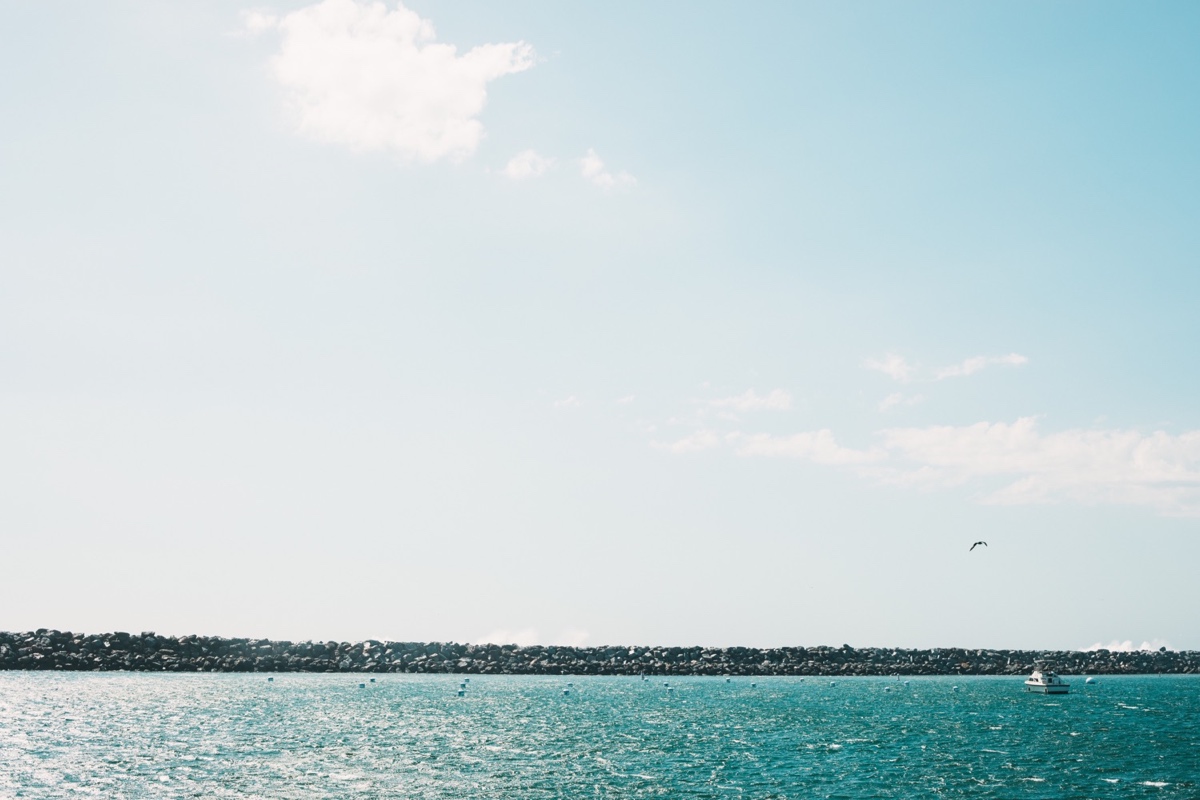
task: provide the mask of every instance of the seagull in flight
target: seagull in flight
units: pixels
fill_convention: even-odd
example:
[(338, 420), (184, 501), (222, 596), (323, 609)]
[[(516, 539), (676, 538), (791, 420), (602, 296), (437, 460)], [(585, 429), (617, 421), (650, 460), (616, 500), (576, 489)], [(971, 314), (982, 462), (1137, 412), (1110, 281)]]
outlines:
[(977, 546), (982, 545), (986, 547), (988, 546), (986, 541), (978, 541), (973, 543), (971, 547), (969, 548), (969, 552), (974, 550)]

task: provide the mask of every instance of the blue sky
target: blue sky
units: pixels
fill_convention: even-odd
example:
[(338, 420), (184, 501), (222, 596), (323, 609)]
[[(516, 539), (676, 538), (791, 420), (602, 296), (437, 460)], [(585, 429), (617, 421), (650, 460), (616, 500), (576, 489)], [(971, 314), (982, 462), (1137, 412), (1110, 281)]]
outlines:
[(610, 643), (1076, 647), (1123, 642), (1199, 649), (1200, 465), (1198, 273), (1200, 13), (1192, 4), (834, 4), (603, 4), (424, 2), (380, 5), (327, 3), (8, 4), (0, 15), (0, 509), (0, 628), (127, 629), (307, 638)]

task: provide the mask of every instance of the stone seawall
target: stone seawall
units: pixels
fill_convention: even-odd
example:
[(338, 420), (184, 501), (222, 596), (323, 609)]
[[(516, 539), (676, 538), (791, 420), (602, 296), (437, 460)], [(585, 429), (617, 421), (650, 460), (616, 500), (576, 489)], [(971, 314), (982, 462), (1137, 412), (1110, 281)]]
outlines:
[(150, 633), (80, 634), (43, 629), (33, 632), (0, 634), (0, 670), (235, 672), (373, 672), (576, 675), (918, 675), (1026, 675), (1039, 660), (1063, 674), (1200, 674), (1200, 651), (1029, 651), (949, 648), (921, 649), (826, 647), (743, 648), (612, 646), (591, 647), (490, 645), (400, 642), (299, 642), (195, 636), (166, 637)]

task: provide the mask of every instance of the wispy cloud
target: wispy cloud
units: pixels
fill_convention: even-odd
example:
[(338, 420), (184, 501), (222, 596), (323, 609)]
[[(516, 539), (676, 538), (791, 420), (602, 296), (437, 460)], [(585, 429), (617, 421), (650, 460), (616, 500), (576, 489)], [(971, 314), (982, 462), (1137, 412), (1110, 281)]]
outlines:
[(878, 408), (881, 412), (885, 412), (897, 406), (904, 405), (913, 406), (923, 401), (923, 395), (906, 395), (900, 392), (896, 392), (888, 395), (879, 402)]
[[(965, 359), (961, 362), (937, 370), (934, 374), (934, 380), (942, 380), (947, 378), (968, 376), (979, 372), (987, 367), (996, 365), (1011, 366), (1021, 366), (1028, 363), (1029, 358), (1016, 352), (1001, 356), (976, 356)], [(918, 368), (902, 356), (895, 353), (889, 353), (881, 357), (868, 359), (863, 363), (866, 368), (880, 372), (899, 382), (907, 382), (917, 379)]]
[(432, 23), (398, 3), (392, 11), (382, 3), (360, 3), (355, 0), (324, 0), (278, 18), (255, 11), (242, 18), (247, 32), (259, 33), (274, 27), (281, 35), (281, 47), (271, 62), (274, 76), (283, 88), (299, 132), (314, 139), (363, 151), (387, 151), (403, 159), (430, 162), (446, 159), (458, 162), (474, 153), (485, 132), (478, 118), (487, 100), (487, 85), (495, 79), (531, 68), (536, 63), (533, 48), (523, 41), (481, 45), (459, 55), (455, 46), (437, 42)]
[(570, 395), (553, 403), (553, 408), (574, 408), (579, 407), (582, 403), (576, 395)]
[(615, 402), (621, 405), (626, 405), (630, 404), (634, 402), (637, 396), (631, 394), (618, 398)]
[(697, 452), (714, 448), (721, 444), (721, 436), (714, 431), (707, 429), (702, 429), (669, 444), (656, 444), (656, 446), (674, 453), (686, 453)]
[(1016, 505), (1072, 502), (1089, 505), (1114, 504), (1149, 507), (1165, 515), (1200, 516), (1200, 429), (1173, 436), (1164, 432), (1142, 433), (1137, 431), (1073, 429), (1052, 433), (1040, 432), (1036, 418), (1027, 417), (1011, 422), (982, 422), (971, 425), (892, 428), (877, 432), (875, 445), (865, 449), (842, 446), (828, 428), (785, 435), (731, 433), (723, 437), (710, 430), (701, 430), (665, 448), (680, 454), (728, 446), (742, 457), (783, 457), (852, 468), (863, 476), (883, 483), (928, 491), (967, 486), (978, 486), (977, 498), (983, 503)]
[(768, 392), (764, 395), (759, 395), (754, 389), (750, 389), (739, 395), (711, 400), (708, 404), (716, 408), (726, 409), (743, 412), (763, 410), (789, 410), (792, 406), (792, 397), (790, 393), (782, 389), (775, 389)]
[(937, 371), (935, 378), (940, 380), (952, 377), (960, 377), (972, 375), (991, 365), (1021, 366), (1028, 363), (1028, 358), (1015, 352), (1007, 355), (993, 357), (979, 356), (968, 358), (957, 364), (949, 366)]
[(912, 379), (915, 369), (914, 365), (910, 364), (904, 357), (894, 353), (889, 353), (880, 358), (867, 359), (864, 363), (865, 368), (880, 372), (900, 382), (906, 382)]
[(512, 157), (501, 172), (505, 177), (519, 181), (542, 176), (555, 163), (555, 159), (541, 156), (534, 150), (528, 149)]
[(1099, 642), (1080, 649), (1085, 652), (1097, 651), (1102, 649), (1114, 652), (1154, 651), (1164, 647), (1168, 650), (1173, 649), (1167, 641), (1162, 639), (1156, 639), (1149, 641), (1144, 641), (1139, 645), (1134, 645), (1132, 640), (1119, 641), (1114, 640), (1105, 645)]
[(858, 450), (839, 445), (831, 431), (822, 429), (817, 431), (805, 432), (784, 436), (735, 434), (731, 439), (738, 455), (745, 456), (787, 457), (807, 460), (818, 464), (837, 465), (850, 465), (872, 463), (885, 458), (887, 454), (878, 449)]
[(900, 466), (886, 479), (931, 488), (955, 486), (986, 478), (1016, 480), (983, 496), (985, 502), (1001, 504), (1045, 503), (1066, 500), (1090, 504), (1148, 505), (1168, 514), (1200, 514), (1200, 430), (1173, 436), (1161, 431), (1147, 434), (1128, 430), (1096, 430), (1076, 429), (1047, 434), (1040, 432), (1036, 418), (1026, 416), (1011, 423), (982, 422), (967, 426), (939, 426), (883, 430), (883, 447), (899, 462), (908, 462), (912, 467)]
[(624, 186), (631, 186), (636, 184), (636, 179), (627, 172), (623, 171), (616, 173), (609, 171), (594, 149), (589, 149), (580, 162), (581, 174), (583, 178), (601, 188), (609, 189)]
[(255, 37), (275, 28), (279, 19), (277, 15), (259, 10), (244, 10), (240, 12), (241, 28), (230, 34), (236, 36)]

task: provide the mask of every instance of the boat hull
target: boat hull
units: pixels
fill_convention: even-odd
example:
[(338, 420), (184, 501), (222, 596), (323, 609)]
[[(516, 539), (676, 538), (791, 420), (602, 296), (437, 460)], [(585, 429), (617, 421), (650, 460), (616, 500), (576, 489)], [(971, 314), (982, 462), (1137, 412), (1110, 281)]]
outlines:
[(1025, 687), (1027, 692), (1050, 694), (1067, 694), (1069, 690), (1069, 686), (1065, 684), (1060, 684), (1054, 685), (1030, 683), (1026, 682)]

